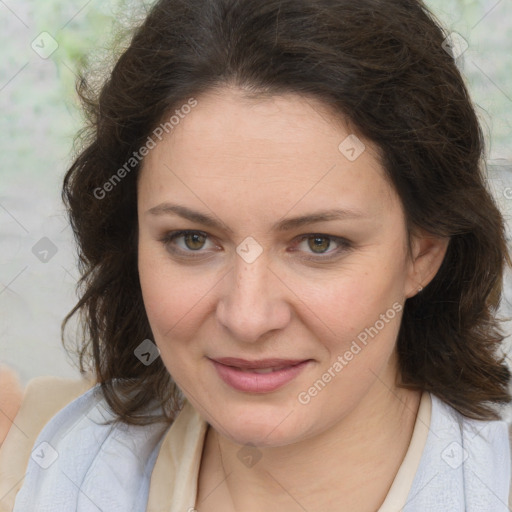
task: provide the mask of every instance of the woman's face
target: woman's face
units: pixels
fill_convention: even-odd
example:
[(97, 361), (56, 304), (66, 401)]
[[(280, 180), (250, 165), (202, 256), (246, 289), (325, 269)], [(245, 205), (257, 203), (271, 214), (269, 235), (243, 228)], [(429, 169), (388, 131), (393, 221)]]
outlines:
[(270, 99), (245, 99), (239, 89), (226, 89), (197, 98), (196, 103), (147, 155), (138, 185), (139, 253), (140, 280), (148, 319), (165, 365), (188, 399), (214, 428), (240, 444), (285, 445), (319, 434), (362, 406), (371, 411), (394, 386), (397, 367), (394, 349), (405, 299), (415, 294), (427, 271), (420, 263), (431, 248), (415, 242), (412, 256), (407, 253), (405, 218), (397, 195), (384, 177), (383, 170), (369, 142), (364, 147), (317, 102), (294, 95), (276, 96)]

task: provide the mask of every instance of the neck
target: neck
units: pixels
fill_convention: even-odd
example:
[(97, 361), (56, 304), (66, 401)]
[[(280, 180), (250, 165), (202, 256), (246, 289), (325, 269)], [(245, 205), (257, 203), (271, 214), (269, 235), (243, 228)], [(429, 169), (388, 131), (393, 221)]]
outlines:
[(217, 482), (222, 481), (223, 489), (217, 495), (224, 494), (227, 501), (232, 503), (232, 511), (252, 512), (278, 509), (282, 512), (306, 510), (368, 511), (373, 512), (378, 509), (384, 500), (407, 451), (413, 431), (422, 392), (395, 388), (390, 390), (379, 381), (375, 383), (375, 390), (367, 395), (349, 415), (320, 435), (289, 445), (254, 449), (261, 457), (256, 464), (249, 466), (242, 464), (239, 458), (240, 446), (210, 428), (205, 445), (205, 456), (214, 463)]

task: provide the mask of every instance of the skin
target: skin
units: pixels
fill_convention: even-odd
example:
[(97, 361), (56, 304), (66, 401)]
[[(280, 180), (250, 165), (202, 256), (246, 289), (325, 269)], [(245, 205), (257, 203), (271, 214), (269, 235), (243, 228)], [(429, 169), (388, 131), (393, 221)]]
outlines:
[[(419, 232), (412, 240), (412, 252), (408, 253), (405, 217), (399, 198), (385, 177), (376, 148), (363, 138), (366, 149), (354, 162), (346, 158), (337, 147), (352, 132), (347, 124), (316, 100), (292, 94), (256, 99), (247, 99), (242, 90), (227, 86), (197, 98), (199, 104), (146, 156), (138, 185), (139, 259), (140, 281), (149, 321), (164, 364), (192, 404), (209, 424), (200, 468), (197, 511), (240, 510), (247, 512), (266, 510), (295, 511), (302, 510), (375, 511), (383, 501), (406, 452), (411, 437), (421, 394), (396, 387), (398, 369), (395, 348), (402, 313), (397, 314), (308, 404), (299, 403), (298, 393), (308, 390), (366, 328), (372, 326), (395, 304), (402, 304), (435, 276), (444, 256), (448, 242)], [(236, 391), (223, 382), (208, 357), (312, 359), (308, 366), (292, 381), (274, 392), (259, 394)], [(276, 221), (336, 208), (359, 211), (361, 216), (318, 222), (279, 232), (271, 228)], [(178, 204), (214, 217), (222, 226), (213, 227), (169, 213), (148, 211), (164, 203)], [(263, 252), (249, 264), (235, 250), (248, 236), (255, 238)], [(188, 229), (207, 234), (206, 238), (162, 242), (168, 233)], [(243, 464), (236, 454), (249, 442), (261, 458), (252, 468)], [(313, 235), (328, 237), (315, 249)], [(335, 236), (349, 241), (349, 248), (337, 242)]]

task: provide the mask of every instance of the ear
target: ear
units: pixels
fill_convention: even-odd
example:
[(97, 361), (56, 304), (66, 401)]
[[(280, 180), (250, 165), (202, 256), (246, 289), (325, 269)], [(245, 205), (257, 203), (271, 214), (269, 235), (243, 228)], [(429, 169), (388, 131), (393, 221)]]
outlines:
[(437, 237), (423, 230), (416, 230), (415, 234), (411, 236), (411, 244), (412, 248), (408, 274), (405, 285), (405, 297), (410, 298), (427, 286), (437, 273), (443, 261), (450, 241), (450, 237)]

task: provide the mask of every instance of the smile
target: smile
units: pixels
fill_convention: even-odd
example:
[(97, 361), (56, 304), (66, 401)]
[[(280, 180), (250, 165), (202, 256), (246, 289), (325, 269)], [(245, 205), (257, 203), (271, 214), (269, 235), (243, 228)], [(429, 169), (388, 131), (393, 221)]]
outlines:
[[(287, 364), (283, 364), (283, 360), (279, 360), (279, 365), (276, 364), (277, 360), (265, 360), (254, 362), (226, 358), (218, 360), (211, 360), (218, 374), (222, 381), (232, 388), (238, 391), (250, 393), (267, 393), (275, 391), (283, 387), (297, 377), (313, 360), (291, 361), (286, 361)], [(241, 366), (235, 366), (234, 364), (243, 365)]]

